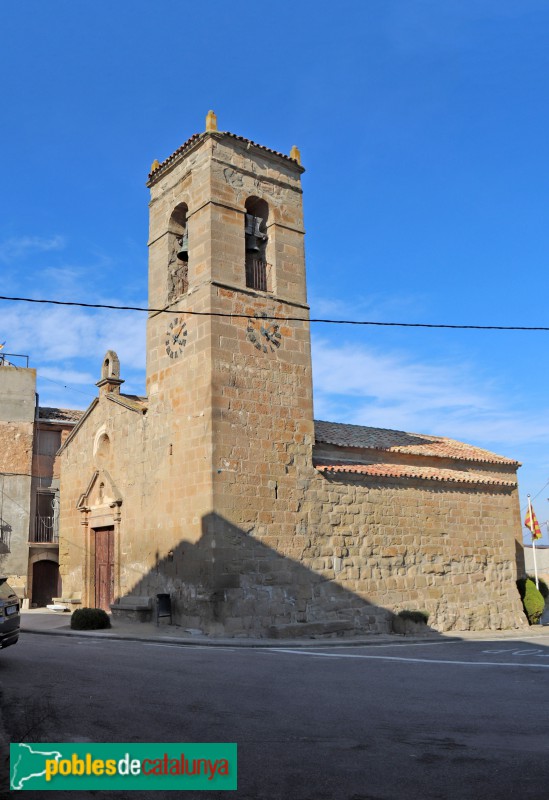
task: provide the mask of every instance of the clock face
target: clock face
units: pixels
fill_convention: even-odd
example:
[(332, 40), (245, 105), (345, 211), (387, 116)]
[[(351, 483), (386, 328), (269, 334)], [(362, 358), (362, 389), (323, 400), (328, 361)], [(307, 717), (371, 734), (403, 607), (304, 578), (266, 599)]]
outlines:
[(170, 324), (167, 331), (165, 344), (167, 353), (170, 358), (177, 358), (183, 354), (186, 345), (188, 333), (186, 323), (183, 318), (175, 317)]
[(262, 318), (249, 318), (246, 333), (247, 339), (253, 344), (255, 348), (265, 353), (272, 352), (276, 352), (282, 343), (282, 336), (280, 332), (280, 326), (275, 322), (268, 319), (266, 314), (262, 314)]

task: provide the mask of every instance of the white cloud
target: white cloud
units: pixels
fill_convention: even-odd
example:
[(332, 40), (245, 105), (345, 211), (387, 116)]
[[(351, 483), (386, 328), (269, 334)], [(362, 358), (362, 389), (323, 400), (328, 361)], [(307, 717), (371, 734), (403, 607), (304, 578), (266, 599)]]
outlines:
[(412, 314), (415, 318), (425, 304), (425, 299), (421, 294), (393, 295), (371, 293), (367, 295), (357, 295), (353, 297), (351, 313), (348, 299), (328, 297), (321, 295), (314, 295), (310, 297), (311, 318), (348, 319), (358, 319), (374, 321), (392, 320), (396, 315), (407, 320)]
[[(475, 363), (457, 359), (427, 362), (405, 351), (378, 351), (362, 344), (336, 343), (315, 335), (313, 339), (313, 357), (316, 418), (451, 436), (509, 452), (530, 442), (549, 442), (549, 415), (542, 406), (529, 412), (526, 399), (504, 389), (497, 378)], [(31, 366), (37, 367), (41, 377), (55, 383), (74, 388), (75, 402), (93, 396), (105, 352), (112, 348), (119, 355), (126, 391), (142, 393), (144, 383), (146, 315), (139, 312), (98, 310), (35, 304), (0, 303), (0, 341), (7, 340), (5, 352), (29, 354)], [(41, 394), (48, 392), (47, 381), (41, 383)]]
[(0, 261), (7, 263), (18, 260), (33, 254), (54, 251), (58, 251), (63, 249), (65, 245), (65, 241), (63, 237), (59, 235), (55, 235), (49, 238), (29, 236), (14, 237), (0, 242)]
[(404, 399), (421, 398), (423, 407), (446, 407), (482, 405), (486, 400), (475, 388), (469, 387), (460, 380), (458, 389), (456, 373), (462, 374), (470, 368), (466, 364), (432, 365), (423, 363), (405, 354), (395, 353), (378, 353), (372, 349), (352, 344), (335, 346), (315, 337), (313, 341), (315, 374), (315, 385), (321, 391), (363, 397), (377, 398), (386, 403), (400, 404)]
[[(543, 409), (529, 410), (524, 407), (506, 405), (502, 398), (509, 396), (499, 386), (494, 376), (487, 376), (476, 364), (463, 362), (426, 363), (404, 352), (379, 353), (364, 346), (345, 344), (335, 346), (314, 336), (313, 343), (313, 357), (316, 418), (449, 436), (485, 446), (497, 445), (506, 448), (531, 442), (549, 441), (549, 414)], [(515, 395), (517, 403), (522, 400)]]
[(59, 267), (51, 267), (41, 268), (40, 279), (40, 295), (49, 298), (53, 297), (58, 298), (78, 300), (82, 294), (82, 288), (89, 279), (89, 270), (83, 268), (79, 266), (61, 266)]
[(42, 384), (38, 381), (39, 406), (44, 407), (63, 408), (77, 410), (85, 410), (90, 404), (98, 392), (86, 396), (81, 393), (74, 392), (71, 387), (57, 386)]
[(35, 363), (45, 364), (62, 362), (68, 359), (77, 359), (86, 370), (89, 362), (99, 364), (106, 350), (114, 349), (127, 366), (133, 369), (142, 369), (144, 365), (144, 351), (146, 316), (138, 312), (107, 310), (91, 310), (74, 307), (59, 307), (50, 305), (13, 303), (3, 309), (0, 318), (0, 340), (7, 339), (5, 351), (29, 354)]
[(97, 394), (95, 382), (99, 379), (102, 361), (107, 349), (116, 350), (121, 362), (121, 377), (126, 381), (124, 388), (130, 393), (144, 393), (144, 384), (146, 315), (138, 312), (99, 310), (26, 303), (0, 303), (0, 341), (7, 341), (3, 352), (24, 354), (30, 357), (30, 366), (37, 368), (40, 404), (76, 408), (86, 407)]
[(98, 378), (88, 371), (81, 371), (77, 369), (64, 369), (60, 367), (46, 367), (40, 368), (39, 378), (52, 381), (88, 386), (93, 384)]

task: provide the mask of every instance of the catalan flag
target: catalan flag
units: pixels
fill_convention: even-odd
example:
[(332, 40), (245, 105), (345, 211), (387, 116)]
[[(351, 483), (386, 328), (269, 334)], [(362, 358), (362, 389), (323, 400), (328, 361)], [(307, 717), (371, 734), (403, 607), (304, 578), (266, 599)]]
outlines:
[(540, 526), (538, 522), (535, 514), (531, 505), (528, 510), (524, 521), (524, 525), (530, 530), (532, 534), (532, 538), (534, 541), (541, 538), (541, 533)]

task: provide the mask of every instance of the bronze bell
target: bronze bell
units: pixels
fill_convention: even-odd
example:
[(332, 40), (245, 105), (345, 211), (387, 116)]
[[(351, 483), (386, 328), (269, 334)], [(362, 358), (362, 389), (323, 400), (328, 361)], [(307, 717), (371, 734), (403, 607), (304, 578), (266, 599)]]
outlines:
[(250, 214), (246, 214), (245, 237), (245, 244), (246, 252), (259, 252), (261, 248), (261, 244), (266, 240), (267, 236), (261, 232), (260, 227), (263, 219)]
[(188, 261), (188, 234), (184, 233), (178, 241), (179, 243), (179, 249), (177, 253), (177, 258), (182, 261)]
[(254, 252), (256, 253), (260, 251), (260, 240), (255, 236), (247, 234), (245, 238), (246, 240), (246, 244), (245, 246), (246, 252)]

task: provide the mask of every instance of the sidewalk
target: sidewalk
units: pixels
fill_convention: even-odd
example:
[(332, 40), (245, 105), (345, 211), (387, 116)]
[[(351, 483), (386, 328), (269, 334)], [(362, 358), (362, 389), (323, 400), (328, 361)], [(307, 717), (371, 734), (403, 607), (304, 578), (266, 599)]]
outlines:
[[(201, 633), (193, 633), (176, 625), (170, 625), (162, 620), (159, 626), (152, 622), (136, 623), (111, 620), (112, 627), (106, 630), (86, 631), (70, 630), (70, 613), (54, 612), (44, 609), (34, 609), (21, 612), (21, 629), (22, 633), (101, 638), (132, 641), (159, 642), (189, 646), (197, 645), (213, 647), (250, 648), (307, 648), (375, 645), (384, 644), (401, 644), (413, 642), (423, 642), (473, 640), (525, 639), (549, 635), (543, 626), (533, 626), (518, 630), (496, 631), (451, 632), (442, 634), (433, 631), (424, 635), (406, 636), (391, 634), (373, 634), (349, 638), (345, 637), (289, 640), (240, 638), (214, 638)], [(549, 607), (542, 618), (545, 625), (549, 625)]]

